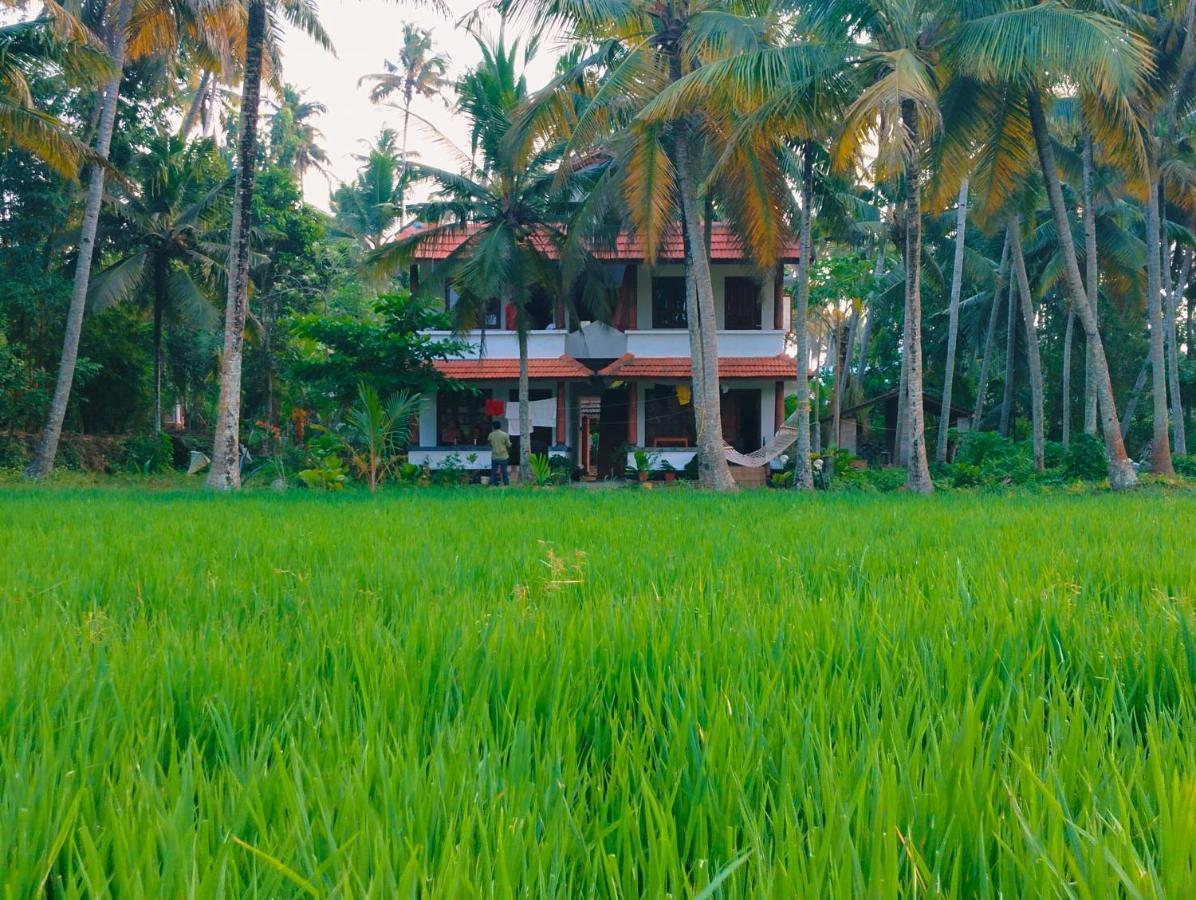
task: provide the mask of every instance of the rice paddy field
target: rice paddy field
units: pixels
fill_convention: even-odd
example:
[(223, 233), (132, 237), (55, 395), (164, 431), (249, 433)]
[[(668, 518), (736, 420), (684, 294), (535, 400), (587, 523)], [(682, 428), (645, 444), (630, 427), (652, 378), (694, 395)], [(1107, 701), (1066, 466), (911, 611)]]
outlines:
[(792, 496), (770, 491), (724, 498), (684, 492), (454, 492), (328, 497), (15, 488), (0, 491), (0, 889), (2, 897), (1157, 897), (1196, 897), (1196, 496), (1180, 494), (1013, 497)]

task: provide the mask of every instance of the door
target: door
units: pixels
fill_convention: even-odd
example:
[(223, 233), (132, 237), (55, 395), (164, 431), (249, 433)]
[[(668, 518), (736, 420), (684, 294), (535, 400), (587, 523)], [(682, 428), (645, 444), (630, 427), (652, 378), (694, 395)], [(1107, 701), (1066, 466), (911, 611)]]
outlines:
[(721, 399), (722, 423), (724, 440), (740, 453), (750, 453), (761, 448), (761, 404), (762, 392), (759, 388), (726, 390)]

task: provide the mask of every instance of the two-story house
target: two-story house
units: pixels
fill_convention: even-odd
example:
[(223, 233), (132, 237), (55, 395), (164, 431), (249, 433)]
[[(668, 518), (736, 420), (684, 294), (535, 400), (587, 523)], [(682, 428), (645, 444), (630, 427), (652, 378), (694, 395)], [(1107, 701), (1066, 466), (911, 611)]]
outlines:
[[(646, 265), (641, 243), (632, 237), (620, 238), (614, 250), (600, 254), (613, 284), (620, 285), (611, 324), (566, 321), (565, 304), (547, 296), (532, 305), (533, 328), (528, 341), (530, 393), (533, 409), (531, 452), (566, 455), (584, 470), (600, 477), (623, 471), (629, 448), (647, 448), (658, 467), (665, 459), (681, 470), (696, 452), (681, 236), (667, 238), (653, 266)], [(738, 450), (751, 453), (772, 437), (784, 418), (784, 396), (795, 389), (795, 360), (791, 350), (790, 307), (782, 288), (783, 264), (797, 261), (797, 246), (788, 247), (775, 271), (763, 273), (749, 261), (738, 240), (724, 224), (712, 226), (711, 257), (718, 329), (719, 375), (724, 439)], [(518, 432), (518, 342), (509, 313), (496, 306), (486, 313), (485, 328), (466, 333), (473, 347), (466, 357), (436, 363), (443, 375), (473, 385), (474, 391), (445, 391), (425, 396), (409, 459), (435, 468), (453, 453), (463, 465), (480, 468), (490, 465), (485, 438), (493, 418), (503, 421), (519, 451), (527, 442)], [(467, 231), (426, 241), (415, 254), (413, 276), (417, 279), (450, 253), (467, 237)], [(457, 299), (447, 284), (442, 289), (446, 309)]]

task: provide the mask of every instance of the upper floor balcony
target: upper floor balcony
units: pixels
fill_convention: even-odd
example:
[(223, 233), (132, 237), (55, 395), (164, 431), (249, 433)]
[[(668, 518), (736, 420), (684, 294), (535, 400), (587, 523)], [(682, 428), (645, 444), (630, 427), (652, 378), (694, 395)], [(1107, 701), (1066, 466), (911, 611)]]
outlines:
[[(640, 358), (674, 358), (690, 356), (689, 335), (687, 329), (662, 329), (621, 331), (603, 326), (589, 325), (578, 331), (548, 330), (531, 331), (528, 336), (528, 359), (556, 359), (566, 354), (580, 360), (595, 359), (614, 359), (628, 352)], [(720, 357), (775, 357), (785, 351), (786, 332), (779, 330), (723, 330), (718, 330), (718, 351)], [(473, 330), (457, 336), (469, 342), (470, 348), (461, 359), (516, 359), (520, 356), (517, 332), (504, 330)], [(449, 331), (428, 332), (431, 337), (443, 339), (454, 337)]]

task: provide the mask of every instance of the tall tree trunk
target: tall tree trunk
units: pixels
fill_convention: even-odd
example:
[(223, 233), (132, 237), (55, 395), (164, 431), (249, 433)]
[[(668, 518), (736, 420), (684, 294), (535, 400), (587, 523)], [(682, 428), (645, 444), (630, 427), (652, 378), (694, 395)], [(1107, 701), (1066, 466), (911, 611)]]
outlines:
[[(866, 306), (863, 313), (863, 323), (859, 340), (859, 353), (856, 372), (852, 387), (852, 396), (855, 402), (863, 400), (864, 380), (866, 371), (871, 329), (873, 318)], [(882, 238), (877, 249), (877, 257), (873, 273), (873, 290), (877, 287), (884, 272), (884, 239)]]
[(1141, 366), (1130, 393), (1119, 427), (1120, 432), (1123, 442), (1126, 437), (1139, 401), (1145, 387), (1150, 368), (1150, 354), (1148, 353)]
[(1110, 485), (1117, 490), (1129, 488), (1137, 484), (1137, 476), (1127, 455), (1118, 425), (1110, 375), (1095, 316), (1082, 280), (1056, 161), (1040, 96), (1036, 87), (1026, 92), (1032, 129), (1063, 258), (1066, 281), (1073, 305), (1081, 320), (1087, 340), (1093, 345), (1093, 361), (1100, 412), (1100, 419), (1106, 449)]
[(247, 314), (252, 202), (256, 167), (257, 135), (263, 53), (267, 27), (267, 0), (249, 0), (245, 69), (242, 93), (236, 186), (230, 234), (229, 282), (225, 322), (220, 388), (212, 461), (207, 486), (216, 490), (232, 490), (240, 487), (240, 448), (239, 435), (244, 327)]
[(907, 196), (906, 200), (907, 284), (905, 315), (910, 341), (906, 349), (909, 359), (907, 381), (908, 407), (907, 422), (910, 447), (906, 486), (908, 490), (920, 493), (931, 493), (935, 489), (930, 476), (926, 449), (923, 388), (921, 282), (922, 269), (923, 229), (921, 199), (921, 164), (916, 116), (912, 101), (903, 101), (903, 118), (913, 146), (913, 156), (906, 168)]
[(164, 261), (154, 260), (153, 334), (154, 430), (156, 435), (161, 434), (162, 422), (162, 335), (163, 315), (166, 298), (166, 267)]
[(698, 320), (696, 324), (701, 344), (691, 348), (695, 381), (702, 380), (702, 392), (694, 398), (701, 400), (701, 406), (695, 406), (701, 480), (703, 486), (720, 491), (731, 491), (736, 487), (728, 466), (722, 431), (718, 367), (717, 329), (711, 273), (703, 235), (703, 223), (698, 188), (699, 183), (691, 162), (690, 132), (687, 128), (682, 130), (675, 144), (675, 162), (686, 240), (687, 270), (692, 270)]
[(823, 337), (820, 331), (815, 337), (814, 348), (815, 372), (812, 397), (813, 410), (812, 423), (812, 450), (814, 454), (821, 454), (824, 446), (823, 439), (821, 409)]
[(1016, 359), (1017, 341), (1016, 317), (1018, 292), (1016, 276), (1009, 278), (1007, 303), (1006, 334), (1005, 373), (1002, 407), (999, 425), (999, 433), (1007, 438), (1011, 434), (1015, 396)]
[(1152, 377), (1152, 440), (1151, 469), (1154, 474), (1174, 476), (1169, 435), (1166, 362), (1165, 357), (1165, 331), (1162, 307), (1160, 219), (1158, 181), (1153, 151), (1149, 149), (1147, 166), (1150, 177), (1145, 213), (1147, 264), (1147, 299)]
[(1007, 231), (1004, 244), (991, 306), (978, 382), (976, 402), (972, 418), (972, 431), (979, 430), (984, 408), (992, 354), (1002, 301), (1009, 270), (1009, 244)]
[(908, 328), (904, 323), (903, 315), (903, 331), (897, 401), (897, 417), (894, 438), (895, 465), (904, 466), (908, 465), (910, 445), (908, 439), (908, 351), (909, 337)]
[(951, 410), (960, 302), (966, 234), (969, 180), (966, 176), (961, 183), (957, 205), (957, 226), (953, 264), (952, 281), (949, 303), (948, 345), (936, 448), (936, 462), (946, 463), (949, 430), (951, 426)]
[(179, 134), (184, 140), (188, 138), (194, 126), (207, 94), (212, 73), (206, 69), (203, 74), (199, 85), (196, 90), (180, 128)]
[(405, 90), (405, 98), (402, 133), (402, 155), (397, 186), (400, 193), (400, 204), (399, 225), (401, 229), (405, 221), (406, 209), (406, 191), (405, 178), (408, 166), (408, 141), (410, 110), (413, 98), (412, 89), (409, 84)]
[(1044, 387), (1038, 338), (1036, 330), (1033, 302), (1019, 232), (1020, 225), (1016, 216), (1008, 224), (1013, 267), (1019, 289), (1021, 310), (1026, 340), (1027, 356), (1032, 398), (1032, 445), (1035, 471), (1041, 472), (1045, 469), (1044, 420)]
[[(1085, 241), (1086, 289), (1092, 310), (1093, 320), (1099, 327), (1099, 258), (1096, 229), (1094, 151), (1093, 138), (1085, 126), (1083, 137), (1082, 166), (1083, 213), (1082, 218)], [(1084, 434), (1097, 435), (1099, 401), (1096, 378), (1095, 347), (1093, 342), (1086, 337), (1085, 350), (1085, 385)]]
[[(528, 360), (528, 324), (520, 311), (518, 327), (519, 369), (518, 392), (520, 439), (519, 472), (521, 485), (530, 485), (532, 477), (531, 454), (532, 427), (530, 413), (529, 365)], [(631, 390), (637, 389), (632, 385)]]
[(844, 346), (843, 379), (842, 397), (849, 397), (854, 389), (853, 364), (857, 346), (861, 321), (863, 317), (862, 306), (853, 303)]
[[(1165, 284), (1166, 312), (1167, 362), (1173, 436), (1173, 453), (1185, 456), (1188, 452), (1186, 444), (1186, 429), (1179, 376), (1179, 338), (1177, 325), (1179, 301), (1190, 276), (1192, 256), (1190, 251), (1184, 250), (1177, 284)], [(1163, 271), (1169, 275), (1170, 267), (1165, 265)]]
[(1069, 308), (1067, 314), (1064, 339), (1061, 379), (1062, 408), (1061, 413), (1061, 443), (1065, 449), (1070, 446), (1071, 424), (1071, 378), (1075, 317), (1074, 309)]
[(832, 426), (831, 437), (827, 447), (840, 448), (840, 416), (844, 371), (844, 339), (842, 318), (836, 314), (831, 334), (833, 355), (832, 361), (832, 388), (830, 416)]
[[(42, 478), (52, 471), (69, 401), (77, 360), (78, 348), (90, 282), (90, 275), (102, 202), (106, 167), (92, 163), (82, 222), (80, 240), (57, 380), (45, 427), (25, 473), (28, 478)], [(134, 0), (121, 0), (108, 42), (108, 50), (116, 71), (105, 86), (94, 150), (101, 159), (107, 160), (115, 123), (120, 86), (125, 60), (129, 24), (134, 7)]]
[(813, 477), (811, 459), (811, 392), (809, 377), (808, 314), (810, 280), (810, 268), (812, 264), (812, 222), (813, 162), (811, 147), (807, 144), (803, 149), (800, 207), (798, 280), (793, 302), (792, 321), (796, 347), (796, 424), (794, 489), (808, 491), (813, 489)]

